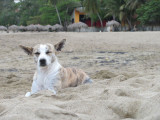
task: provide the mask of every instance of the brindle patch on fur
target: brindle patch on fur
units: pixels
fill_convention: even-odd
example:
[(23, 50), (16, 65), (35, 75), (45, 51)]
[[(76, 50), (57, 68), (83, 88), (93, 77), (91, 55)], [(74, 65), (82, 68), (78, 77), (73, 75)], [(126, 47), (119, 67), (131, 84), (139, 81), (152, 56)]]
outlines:
[(76, 74), (77, 73), (75, 68), (72, 68), (73, 73)]
[(62, 80), (62, 88), (69, 87), (75, 87), (81, 84), (83, 84), (83, 83), (87, 78), (88, 80), (88, 77), (82, 70), (73, 68), (62, 68), (61, 71), (60, 75)]

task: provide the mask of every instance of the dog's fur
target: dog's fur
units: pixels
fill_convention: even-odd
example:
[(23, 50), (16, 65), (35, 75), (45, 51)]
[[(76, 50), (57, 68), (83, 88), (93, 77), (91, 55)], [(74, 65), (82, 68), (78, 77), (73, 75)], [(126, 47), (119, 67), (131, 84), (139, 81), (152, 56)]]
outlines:
[(34, 75), (33, 80), (32, 86), (31, 88), (31, 92), (27, 92), (25, 96), (28, 97), (31, 95), (36, 93), (41, 90), (50, 90), (55, 94), (59, 89), (69, 87), (74, 87), (81, 84), (87, 83), (91, 83), (92, 81), (86, 73), (79, 69), (71, 68), (65, 68), (60, 65), (56, 56), (56, 55), (63, 47), (66, 41), (64, 38), (62, 41), (53, 46), (52, 44), (39, 44), (32, 48), (20, 45), (21, 48), (29, 55), (35, 56), (34, 57), (34, 59), (37, 65), (37, 69)]

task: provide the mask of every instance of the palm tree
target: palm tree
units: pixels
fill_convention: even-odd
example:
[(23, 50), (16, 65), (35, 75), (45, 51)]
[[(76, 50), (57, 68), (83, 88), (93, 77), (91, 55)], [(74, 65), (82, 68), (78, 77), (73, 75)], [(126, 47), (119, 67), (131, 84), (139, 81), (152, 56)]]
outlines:
[(62, 25), (61, 19), (59, 13), (58, 9), (56, 5), (58, 1), (59, 0), (49, 0), (48, 3), (54, 5), (54, 6), (56, 10), (57, 15), (59, 20), (60, 25)]
[(123, 21), (128, 23), (129, 27), (129, 29), (132, 29), (132, 25), (131, 20), (133, 12), (129, 9), (128, 8), (126, 4), (127, 4), (127, 1), (125, 0), (105, 0), (106, 7), (107, 11), (106, 17), (112, 15), (114, 20), (117, 18), (122, 22)]
[[(127, 0), (126, 2), (126, 6), (124, 7), (128, 8), (129, 12), (130, 12), (130, 16), (134, 16), (137, 8), (138, 8), (148, 0)], [(130, 27), (132, 25), (130, 24), (132, 23), (128, 22), (129, 24)], [(128, 19), (127, 17), (127, 21), (129, 21)]]
[(119, 17), (120, 11), (120, 7), (124, 5), (125, 1), (124, 3), (124, 0), (106, 0), (104, 1), (106, 5), (107, 12), (106, 16), (108, 16), (112, 15), (114, 20), (117, 18), (115, 17)]
[(61, 4), (65, 3), (65, 7), (62, 9), (65, 9), (66, 12), (65, 17), (65, 21), (66, 23), (64, 23), (65, 28), (67, 26), (67, 18), (66, 17), (69, 12), (70, 9), (74, 9), (76, 7), (82, 6), (79, 4), (81, 3), (74, 0), (48, 0), (48, 3), (54, 6), (59, 20), (60, 25), (62, 25), (62, 21), (60, 16), (59, 11), (57, 7), (58, 2), (59, 3), (63, 3)]
[(127, 0), (127, 2), (126, 6), (130, 8), (132, 10), (133, 10), (137, 9), (140, 5), (145, 3), (147, 1), (145, 0)]
[(84, 0), (83, 5), (84, 3), (85, 10), (87, 13), (91, 15), (92, 14), (97, 14), (98, 17), (100, 21), (101, 25), (102, 28), (103, 26), (102, 20), (99, 14), (100, 7), (99, 3), (101, 2), (97, 0)]
[(73, 0), (65, 0), (65, 5), (63, 9), (66, 9), (63, 11), (66, 11), (64, 15), (64, 20), (65, 18), (64, 25), (64, 30), (67, 30), (67, 26), (68, 26), (70, 22), (70, 18), (68, 17), (67, 16), (72, 14), (73, 10), (78, 7), (81, 7), (82, 6), (81, 2)]
[(131, 24), (132, 21), (133, 11), (127, 8), (129, 7), (126, 7), (126, 1), (120, 8), (119, 18), (121, 22), (122, 21), (127, 22), (129, 26), (129, 30), (133, 29), (132, 28), (132, 22)]

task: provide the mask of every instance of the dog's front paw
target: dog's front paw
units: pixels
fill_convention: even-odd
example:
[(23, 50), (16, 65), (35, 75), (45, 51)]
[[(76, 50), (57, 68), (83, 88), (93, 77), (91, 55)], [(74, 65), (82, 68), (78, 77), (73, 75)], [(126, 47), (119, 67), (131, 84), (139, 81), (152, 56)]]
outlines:
[(31, 96), (31, 92), (27, 92), (25, 95), (25, 97), (27, 97)]
[(54, 90), (52, 90), (52, 91), (55, 96), (57, 92)]
[(51, 91), (55, 96), (57, 92), (53, 89), (47, 89), (50, 91)]

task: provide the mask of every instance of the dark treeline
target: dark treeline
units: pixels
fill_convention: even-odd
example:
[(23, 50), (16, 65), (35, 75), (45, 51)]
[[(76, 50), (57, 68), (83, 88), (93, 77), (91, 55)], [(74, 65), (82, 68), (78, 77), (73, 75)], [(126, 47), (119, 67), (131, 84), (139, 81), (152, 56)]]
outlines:
[(142, 25), (160, 25), (160, 0), (22, 0), (18, 3), (14, 3), (14, 0), (0, 0), (0, 25), (14, 25), (12, 24), (19, 25), (40, 24), (44, 25), (51, 24), (49, 25), (60, 24), (66, 26), (71, 23), (71, 17), (73, 10), (77, 7), (84, 7), (85, 12), (87, 13), (87, 17), (91, 18), (92, 23), (93, 22), (98, 20), (102, 23), (103, 20), (110, 20), (111, 18), (124, 24), (129, 26), (129, 28), (133, 28), (134, 25), (139, 22)]

